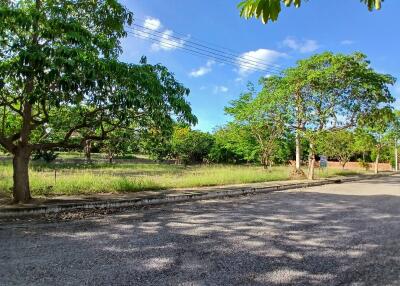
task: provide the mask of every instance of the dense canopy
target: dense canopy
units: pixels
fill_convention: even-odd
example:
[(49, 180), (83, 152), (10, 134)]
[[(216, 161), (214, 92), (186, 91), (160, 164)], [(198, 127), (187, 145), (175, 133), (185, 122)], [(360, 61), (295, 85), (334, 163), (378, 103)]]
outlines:
[(0, 134), (0, 144), (14, 156), (14, 200), (19, 201), (29, 200), (28, 162), (32, 151), (60, 147), (69, 147), (80, 146), (87, 140), (103, 140), (116, 129), (129, 128), (141, 129), (155, 127), (161, 129), (172, 128), (172, 121), (176, 119), (189, 123), (196, 123), (196, 118), (191, 114), (191, 109), (185, 98), (190, 91), (175, 80), (174, 76), (162, 65), (148, 65), (144, 57), (139, 65), (119, 62), (118, 57), (121, 52), (120, 39), (126, 35), (125, 27), (133, 22), (133, 14), (115, 0), (98, 0), (94, 1), (74, 0), (21, 0), (21, 1), (0, 1), (0, 103), (3, 125)]

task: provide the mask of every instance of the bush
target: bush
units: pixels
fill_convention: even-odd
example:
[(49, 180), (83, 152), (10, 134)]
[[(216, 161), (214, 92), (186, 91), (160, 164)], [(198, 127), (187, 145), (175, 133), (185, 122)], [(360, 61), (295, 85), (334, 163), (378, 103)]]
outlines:
[(33, 160), (42, 160), (46, 162), (47, 163), (53, 162), (58, 156), (58, 154), (53, 151), (49, 151), (37, 150), (33, 155), (32, 161)]
[(359, 165), (367, 171), (369, 170), (371, 166), (370, 165), (369, 163), (361, 159), (358, 159)]
[(172, 148), (173, 156), (181, 163), (185, 165), (189, 163), (199, 163), (204, 161), (208, 156), (214, 144), (214, 138), (210, 134), (195, 130), (195, 132), (188, 127), (176, 127), (173, 134), (172, 139)]

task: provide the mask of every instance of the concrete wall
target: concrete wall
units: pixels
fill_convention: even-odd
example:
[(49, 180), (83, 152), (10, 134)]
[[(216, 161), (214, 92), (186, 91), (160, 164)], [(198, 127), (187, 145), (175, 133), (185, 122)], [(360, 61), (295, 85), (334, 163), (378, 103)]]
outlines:
[[(364, 169), (360, 166), (359, 162), (349, 162), (345, 165), (345, 169), (348, 170), (362, 170)], [(392, 167), (390, 163), (379, 163), (379, 171), (392, 171)], [(341, 164), (338, 162), (332, 161), (328, 161), (328, 168), (342, 168)], [(369, 163), (370, 167), (370, 170), (373, 170), (375, 165), (374, 163)]]
[[(364, 168), (360, 166), (359, 162), (348, 162), (345, 166), (344, 170), (365, 170)], [(390, 163), (379, 163), (379, 171), (393, 171), (392, 167)], [(328, 168), (342, 169), (342, 167), (340, 163), (335, 161), (328, 161)], [(374, 168), (374, 163), (369, 163), (370, 169), (371, 170), (375, 169)], [(295, 161), (290, 160), (290, 165), (295, 166)], [(315, 167), (319, 167), (319, 162), (316, 162)]]

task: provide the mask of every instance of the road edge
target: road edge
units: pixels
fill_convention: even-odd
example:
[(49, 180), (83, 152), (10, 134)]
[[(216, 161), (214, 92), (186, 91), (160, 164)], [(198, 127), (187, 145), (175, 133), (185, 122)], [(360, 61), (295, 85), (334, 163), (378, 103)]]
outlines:
[(205, 192), (200, 192), (196, 191), (177, 194), (166, 194), (141, 198), (121, 200), (116, 199), (110, 200), (75, 203), (69, 203), (45, 206), (24, 207), (0, 209), (0, 218), (7, 218), (22, 217), (34, 215), (56, 214), (56, 213), (80, 210), (97, 209), (109, 209), (135, 207), (141, 207), (155, 205), (193, 201), (227, 197), (233, 197), (266, 193), (270, 193), (280, 191), (296, 189), (300, 189), (331, 184), (336, 184), (367, 180), (383, 177), (393, 176), (398, 173), (341, 178), (325, 179), (320, 181), (316, 181), (268, 186), (264, 187), (250, 187), (236, 188), (232, 190), (220, 189), (216, 189)]

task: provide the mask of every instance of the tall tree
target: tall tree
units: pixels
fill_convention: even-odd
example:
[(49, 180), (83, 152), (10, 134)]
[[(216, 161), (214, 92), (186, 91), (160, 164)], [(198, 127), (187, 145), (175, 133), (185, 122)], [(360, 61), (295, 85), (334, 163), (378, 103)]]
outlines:
[(389, 90), (389, 85), (394, 84), (395, 80), (392, 76), (378, 73), (371, 68), (366, 56), (360, 53), (349, 55), (327, 53), (318, 54), (304, 60), (300, 60), (295, 67), (286, 70), (283, 74), (284, 85), (281, 85), (287, 93), (291, 95), (291, 100), (287, 101), (293, 116), (294, 128), (298, 135), (302, 134), (310, 143), (309, 170), (308, 179), (314, 179), (315, 148), (316, 141), (323, 132), (346, 129), (354, 126), (362, 119), (377, 113), (377, 111), (390, 105), (394, 100)]
[(277, 149), (278, 140), (284, 135), (288, 121), (287, 114), (287, 104), (282, 100), (283, 98), (279, 88), (280, 78), (276, 77), (272, 77), (264, 80), (264, 86), (262, 91), (257, 96), (251, 87), (249, 92), (244, 94), (237, 100), (232, 101), (229, 106), (225, 108), (226, 113), (234, 117), (235, 122), (240, 125), (248, 127), (252, 135), (258, 144), (261, 164), (266, 168), (272, 163), (272, 159)]
[[(282, 2), (286, 7), (290, 7), (293, 4), (298, 9), (304, 1), (300, 0), (244, 0), (237, 5), (240, 10), (240, 16), (247, 19), (252, 18), (260, 19), (265, 25), (269, 20), (276, 21), (281, 11), (281, 6)], [(359, 0), (368, 6), (368, 8), (371, 12), (374, 8), (380, 11), (383, 0)]]
[(51, 149), (57, 147), (79, 147), (87, 140), (104, 140), (111, 131), (128, 126), (134, 121), (140, 126), (150, 124), (158, 125), (167, 128), (172, 126), (172, 114), (185, 121), (192, 123), (196, 121), (185, 98), (189, 91), (175, 80), (172, 74), (162, 65), (151, 66), (143, 59), (140, 65), (127, 64), (117, 61), (121, 51), (120, 38), (127, 36), (123, 26), (132, 24), (133, 17), (131, 13), (115, 0), (20, 0), (20, 1), (0, 1), (0, 106), (3, 112), (0, 143), (13, 157), (13, 196), (15, 202), (25, 202), (31, 199), (29, 184), (28, 167), (30, 155), (33, 151)]

